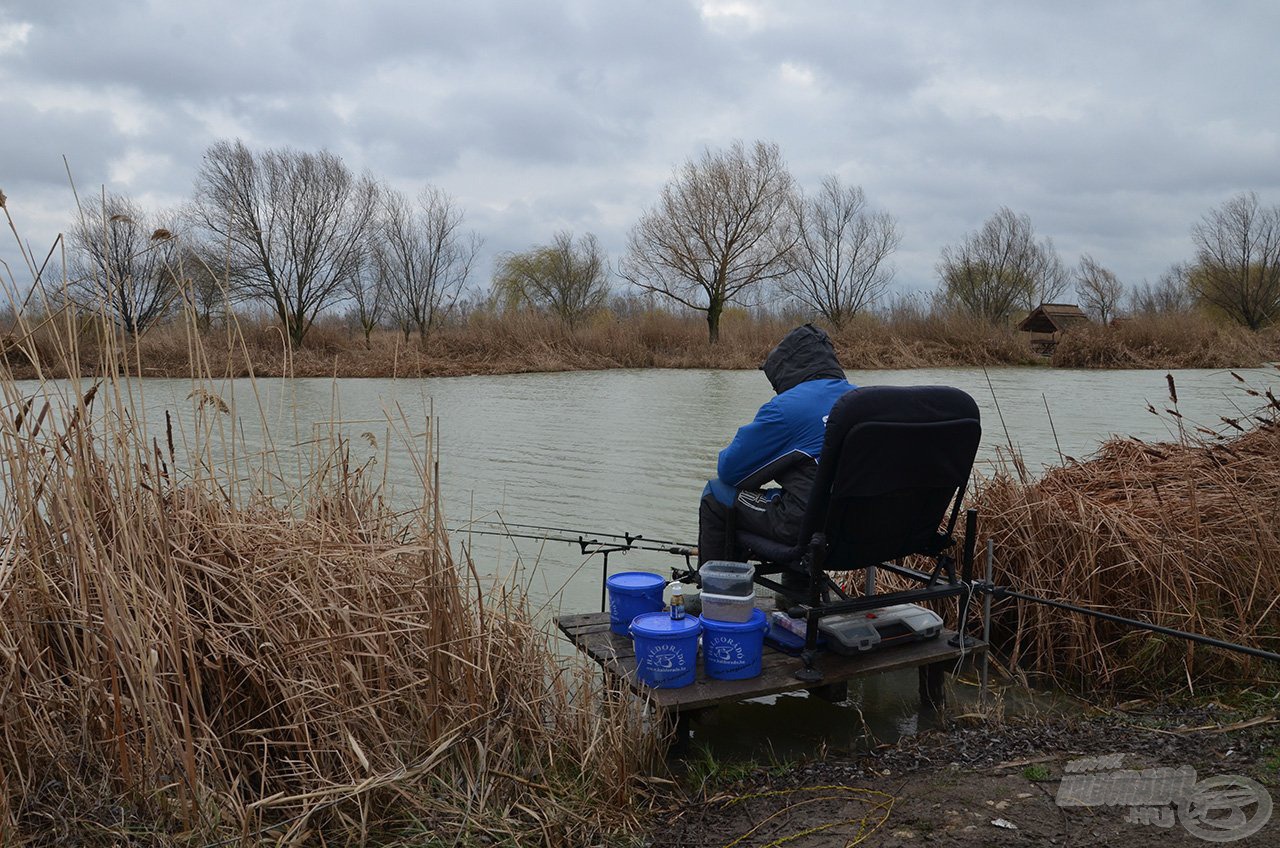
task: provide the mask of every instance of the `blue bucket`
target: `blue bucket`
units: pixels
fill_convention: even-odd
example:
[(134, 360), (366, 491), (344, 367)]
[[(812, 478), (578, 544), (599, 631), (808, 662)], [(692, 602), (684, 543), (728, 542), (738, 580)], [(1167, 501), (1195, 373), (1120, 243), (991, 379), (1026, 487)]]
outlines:
[(739, 680), (757, 677), (761, 673), (764, 636), (770, 625), (763, 611), (756, 607), (746, 622), (728, 622), (700, 617), (704, 628), (703, 645), (704, 666), (708, 677), (723, 680)]
[(637, 679), (651, 687), (669, 689), (687, 686), (695, 682), (699, 634), (703, 628), (698, 618), (690, 616), (674, 621), (666, 611), (639, 615), (631, 622), (630, 629), (634, 642), (637, 665)]
[(629, 625), (637, 615), (663, 610), (663, 592), (666, 582), (661, 576), (645, 572), (620, 572), (607, 578), (606, 582), (609, 597), (610, 631), (627, 637)]

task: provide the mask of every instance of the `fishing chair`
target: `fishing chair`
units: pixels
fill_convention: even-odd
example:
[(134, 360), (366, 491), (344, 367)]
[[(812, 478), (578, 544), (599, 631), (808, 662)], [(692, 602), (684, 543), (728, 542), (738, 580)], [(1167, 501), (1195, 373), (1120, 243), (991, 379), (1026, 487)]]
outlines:
[[(971, 580), (977, 511), (968, 510), (962, 578), (957, 578), (953, 536), (981, 434), (979, 410), (971, 397), (959, 389), (940, 386), (912, 387), (883, 386), (853, 389), (838, 400), (828, 417), (824, 445), (798, 543), (792, 546), (730, 527), (731, 544), (758, 563), (755, 581), (792, 601), (791, 614), (806, 617), (806, 637), (798, 679), (817, 682), (823, 677), (814, 665), (821, 617), (965, 594)], [(826, 573), (866, 569), (867, 593), (851, 598)], [(904, 591), (874, 594), (874, 574), (879, 567), (920, 584)], [(925, 572), (903, 566), (902, 558), (919, 554), (932, 560), (932, 567)], [(789, 571), (806, 577), (801, 587), (770, 579)], [(963, 640), (965, 613), (962, 609), (959, 639)]]

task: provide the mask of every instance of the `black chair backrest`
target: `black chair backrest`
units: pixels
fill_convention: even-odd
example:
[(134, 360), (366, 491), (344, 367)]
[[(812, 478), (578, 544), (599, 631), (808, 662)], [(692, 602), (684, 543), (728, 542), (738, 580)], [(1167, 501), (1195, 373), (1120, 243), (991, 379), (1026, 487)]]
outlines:
[(825, 532), (827, 543), (826, 570), (851, 570), (918, 553), (933, 555), (940, 553), (940, 530), (953, 499), (963, 496), (981, 436), (980, 415), (974, 399), (959, 389), (942, 386), (907, 387), (885, 386), (856, 388), (839, 399), (830, 413), (813, 493), (808, 504), (801, 539), (806, 541), (817, 531)]

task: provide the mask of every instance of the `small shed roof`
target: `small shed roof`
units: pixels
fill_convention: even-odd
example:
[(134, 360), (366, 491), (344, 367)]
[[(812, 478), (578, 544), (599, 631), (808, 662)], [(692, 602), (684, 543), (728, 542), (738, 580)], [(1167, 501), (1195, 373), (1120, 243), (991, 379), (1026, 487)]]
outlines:
[(1018, 326), (1018, 330), (1026, 332), (1043, 333), (1052, 333), (1062, 331), (1070, 325), (1090, 321), (1087, 315), (1075, 304), (1042, 303), (1025, 318)]

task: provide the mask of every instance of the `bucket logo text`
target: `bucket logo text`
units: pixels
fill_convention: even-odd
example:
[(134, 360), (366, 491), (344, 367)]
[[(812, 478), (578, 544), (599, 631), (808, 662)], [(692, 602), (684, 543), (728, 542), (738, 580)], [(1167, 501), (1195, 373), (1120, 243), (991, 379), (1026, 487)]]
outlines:
[(646, 655), (646, 663), (649, 668), (657, 671), (674, 672), (686, 671), (687, 667), (685, 652), (675, 645), (660, 643), (649, 648)]
[(723, 664), (745, 664), (746, 660), (744, 651), (741, 644), (737, 640), (727, 637), (720, 636), (714, 637), (704, 644), (704, 653), (707, 658), (715, 662)]

